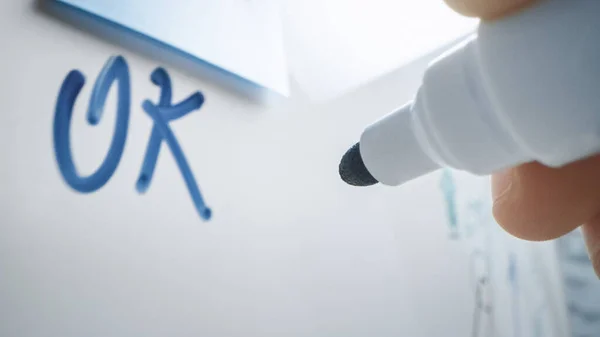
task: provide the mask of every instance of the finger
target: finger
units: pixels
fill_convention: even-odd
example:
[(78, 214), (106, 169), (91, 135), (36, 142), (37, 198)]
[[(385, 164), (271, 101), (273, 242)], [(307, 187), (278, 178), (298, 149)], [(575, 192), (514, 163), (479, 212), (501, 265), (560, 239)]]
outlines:
[(510, 14), (521, 9), (531, 5), (538, 0), (444, 0), (448, 5), (456, 11), (466, 16), (479, 17), (485, 19), (493, 19)]
[(537, 241), (548, 240), (559, 237), (571, 231), (592, 219), (596, 214), (600, 214), (600, 155), (574, 163), (558, 169), (546, 167), (537, 163), (526, 164), (492, 176), (492, 191), (494, 199), (493, 213), (498, 223), (511, 234), (522, 239)]
[(600, 276), (600, 214), (591, 219), (587, 223), (583, 225), (582, 229), (590, 258), (593, 264), (594, 269), (599, 278)]

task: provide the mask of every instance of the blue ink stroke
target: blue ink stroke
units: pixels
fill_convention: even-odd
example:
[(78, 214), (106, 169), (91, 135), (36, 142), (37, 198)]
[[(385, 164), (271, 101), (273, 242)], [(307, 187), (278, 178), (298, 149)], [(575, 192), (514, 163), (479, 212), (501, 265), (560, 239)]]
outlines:
[(97, 125), (102, 117), (105, 101), (112, 83), (118, 80), (118, 96), (117, 115), (113, 137), (108, 153), (99, 168), (92, 175), (85, 177), (80, 176), (75, 166), (72, 155), (70, 137), (70, 132), (73, 106), (85, 82), (84, 74), (76, 70), (71, 71), (66, 77), (60, 89), (56, 105), (53, 129), (54, 148), (57, 161), (62, 177), (70, 187), (81, 193), (91, 193), (101, 188), (110, 180), (121, 160), (127, 135), (130, 111), (130, 81), (127, 63), (123, 57), (119, 56), (109, 58), (96, 81), (92, 93), (87, 114), (87, 120), (90, 125)]
[(440, 183), (440, 187), (444, 196), (446, 203), (448, 222), (451, 230), (455, 235), (458, 231), (458, 219), (457, 215), (455, 195), (456, 195), (456, 188), (452, 174), (450, 170), (444, 168), (442, 175)]
[(521, 320), (519, 299), (520, 299), (518, 279), (517, 260), (515, 254), (511, 252), (508, 257), (508, 267), (507, 271), (508, 281), (511, 286), (512, 290), (512, 302), (513, 330), (513, 336), (517, 337), (521, 335)]
[[(83, 74), (76, 70), (71, 71), (63, 81), (57, 100), (53, 128), (53, 134), (55, 155), (62, 177), (70, 187), (81, 193), (91, 193), (103, 187), (114, 174), (120, 162), (126, 141), (130, 114), (130, 78), (127, 64), (123, 56), (115, 56), (108, 60), (98, 77), (93, 89), (87, 114), (87, 120), (90, 125), (97, 125), (102, 117), (105, 101), (112, 83), (118, 81), (118, 98), (117, 115), (113, 137), (108, 153), (99, 168), (91, 176), (83, 177), (78, 174), (72, 156), (70, 136), (73, 105), (85, 82)], [(144, 101), (142, 107), (154, 122), (140, 174), (136, 184), (136, 190), (140, 193), (145, 193), (149, 188), (156, 166), (163, 139), (170, 149), (183, 177), (197, 212), (203, 220), (209, 220), (213, 214), (206, 205), (182, 150), (168, 123), (199, 109), (203, 105), (204, 97), (200, 92), (196, 92), (178, 104), (172, 105), (171, 100), (172, 96), (171, 81), (167, 72), (161, 68), (157, 68), (151, 75), (152, 82), (161, 88), (159, 104), (154, 106), (149, 100)]]
[(205, 220), (209, 220), (212, 214), (211, 210), (206, 206), (193, 174), (188, 164), (184, 154), (174, 134), (168, 124), (169, 122), (180, 118), (195, 110), (199, 110), (204, 101), (203, 95), (198, 91), (177, 105), (171, 106), (171, 82), (168, 74), (163, 68), (157, 68), (151, 75), (152, 82), (161, 88), (161, 92), (159, 104), (155, 105), (148, 100), (144, 101), (142, 106), (145, 111), (154, 122), (154, 123), (139, 177), (136, 183), (136, 188), (139, 193), (145, 193), (149, 188), (155, 169), (162, 141), (164, 140), (170, 149), (181, 172), (195, 207), (200, 216)]
[[(471, 332), (471, 337), (477, 337), (482, 336), (482, 326), (481, 322), (483, 314), (487, 316), (489, 321), (493, 320), (493, 303), (486, 303), (485, 293), (491, 285), (489, 281), (489, 258), (488, 253), (476, 248), (471, 254), (470, 259), (470, 278), (475, 290), (475, 299)], [(481, 274), (477, 273), (476, 266), (478, 261), (483, 262), (483, 270)]]
[(594, 308), (585, 309), (583, 306), (576, 303), (568, 303), (568, 310), (570, 314), (581, 319), (586, 323), (590, 325), (600, 322), (600, 313)]

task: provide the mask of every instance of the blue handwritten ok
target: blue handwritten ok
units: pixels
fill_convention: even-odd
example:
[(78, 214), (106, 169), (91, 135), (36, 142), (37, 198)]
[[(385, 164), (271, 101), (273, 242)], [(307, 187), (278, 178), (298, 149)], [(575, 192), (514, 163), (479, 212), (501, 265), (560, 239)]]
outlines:
[[(110, 179), (116, 170), (122, 157), (127, 135), (130, 111), (130, 80), (128, 67), (124, 57), (116, 56), (109, 59), (96, 80), (91, 96), (86, 119), (90, 125), (96, 125), (100, 122), (108, 92), (113, 82), (118, 81), (118, 99), (116, 125), (110, 147), (104, 160), (98, 169), (86, 178), (77, 172), (72, 156), (70, 137), (70, 127), (74, 103), (85, 82), (83, 74), (76, 70), (70, 71), (61, 85), (56, 105), (53, 132), (55, 155), (62, 177), (69, 186), (80, 193), (92, 193), (103, 187)], [(197, 211), (203, 219), (208, 220), (211, 216), (211, 210), (206, 206), (195, 179), (179, 144), (168, 123), (200, 108), (204, 101), (203, 95), (198, 91), (175, 106), (171, 104), (171, 81), (166, 71), (158, 67), (151, 75), (151, 81), (161, 88), (160, 102), (156, 106), (146, 99), (142, 106), (154, 123), (136, 188), (139, 193), (145, 193), (149, 187), (156, 165), (162, 141), (164, 140), (171, 151), (176, 161)]]

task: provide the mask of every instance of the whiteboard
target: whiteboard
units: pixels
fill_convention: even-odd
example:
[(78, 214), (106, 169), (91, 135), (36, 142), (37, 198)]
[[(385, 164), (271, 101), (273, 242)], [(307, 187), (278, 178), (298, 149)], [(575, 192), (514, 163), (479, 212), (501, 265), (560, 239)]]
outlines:
[[(315, 106), (299, 95), (272, 105), (259, 104), (216, 85), (76, 29), (42, 13), (32, 1), (0, 2), (2, 54), (0, 91), (4, 105), (0, 120), (0, 207), (0, 335), (9, 337), (60, 336), (200, 336), (223, 337), (313, 336), (514, 336), (514, 329), (523, 329), (522, 337), (531, 335), (529, 309), (522, 308), (523, 324), (513, 323), (505, 261), (510, 249), (527, 262), (533, 249), (545, 257), (545, 279), (558, 280), (551, 247), (525, 245), (502, 234), (490, 217), (487, 179), (456, 175), (457, 203), (450, 206), (440, 187), (442, 176), (437, 172), (399, 188), (374, 187), (361, 190), (344, 185), (337, 176), (337, 162), (365, 125), (410, 98), (428, 59), (424, 59), (337, 100)], [(111, 89), (102, 121), (94, 127), (84, 119), (93, 83), (109, 56), (124, 55), (131, 75), (131, 111), (127, 139), (119, 166), (107, 184), (94, 193), (80, 194), (68, 186), (62, 178), (54, 157), (52, 128), (56, 101), (61, 83), (70, 70), (79, 69), (87, 78), (74, 107), (71, 136), (73, 157), (82, 174), (91, 174), (105, 158), (115, 122), (116, 89)], [(204, 222), (195, 211), (173, 156), (163, 144), (150, 189), (142, 196), (134, 190), (153, 123), (140, 107), (144, 100), (158, 101), (159, 90), (148, 78), (157, 66), (166, 66), (173, 83), (173, 100), (177, 102), (198, 90), (206, 99), (201, 109), (170, 123), (213, 216)], [(540, 313), (545, 336), (565, 336), (563, 313), (557, 304), (554, 311)], [(560, 297), (559, 285), (551, 282), (543, 288), (532, 286), (515, 295), (528, 303), (527, 292), (537, 288)], [(489, 270), (489, 291), (477, 298), (477, 272)], [(480, 202), (479, 217), (470, 226), (468, 208), (473, 200)], [(488, 263), (481, 267), (472, 259), (477, 249), (485, 249)], [(487, 308), (476, 305), (478, 298), (494, 304), (493, 316)], [(452, 224), (448, 207), (454, 207), (460, 223)], [(525, 285), (531, 273), (529, 269), (519, 274)], [(475, 312), (481, 320), (473, 334)]]

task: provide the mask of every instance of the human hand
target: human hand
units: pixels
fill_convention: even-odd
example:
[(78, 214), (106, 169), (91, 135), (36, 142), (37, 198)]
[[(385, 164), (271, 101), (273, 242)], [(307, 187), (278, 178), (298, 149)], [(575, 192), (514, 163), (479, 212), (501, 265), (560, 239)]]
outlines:
[[(558, 169), (546, 167), (538, 163), (529, 163), (492, 175), (492, 193), (494, 201), (493, 212), (497, 221), (506, 231), (515, 236), (526, 240), (539, 241), (555, 239), (581, 226), (585, 239), (589, 254), (597, 274), (600, 276), (600, 155), (565, 166)], [(450, 7), (463, 15), (479, 17), (488, 21), (512, 14), (541, 0), (445, 0)]]
[(444, 0), (454, 10), (466, 16), (477, 17), (488, 20), (494, 19), (509, 15), (521, 9), (528, 7), (541, 0)]

